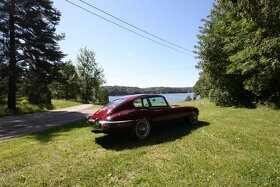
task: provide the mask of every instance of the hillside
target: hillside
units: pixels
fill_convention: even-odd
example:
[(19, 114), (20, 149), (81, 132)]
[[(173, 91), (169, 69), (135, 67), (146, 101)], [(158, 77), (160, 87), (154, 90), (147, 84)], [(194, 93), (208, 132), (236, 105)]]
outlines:
[(192, 87), (155, 87), (143, 88), (135, 87), (117, 86), (105, 86), (106, 90), (107, 89), (110, 96), (123, 95), (139, 94), (144, 93), (160, 94), (171, 93), (188, 93), (192, 92)]

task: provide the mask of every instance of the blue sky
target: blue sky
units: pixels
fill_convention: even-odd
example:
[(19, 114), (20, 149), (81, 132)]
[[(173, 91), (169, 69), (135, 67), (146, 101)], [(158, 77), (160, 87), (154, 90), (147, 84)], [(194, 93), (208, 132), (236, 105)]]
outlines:
[[(75, 64), (77, 54), (80, 48), (84, 46), (96, 52), (96, 61), (103, 67), (107, 83), (105, 85), (115, 85), (145, 87), (159, 86), (174, 87), (182, 87), (193, 86), (198, 78), (198, 71), (195, 67), (198, 60), (193, 56), (177, 52), (141, 37), (103, 20), (62, 0), (54, 0), (54, 7), (61, 11), (61, 20), (56, 33), (65, 33), (66, 37), (60, 44), (62, 51), (67, 55), (64, 60), (71, 59)], [(200, 20), (208, 15), (212, 7), (213, 0), (133, 0), (83, 0), (121, 19), (157, 36), (190, 50), (194, 50), (194, 45), (196, 45), (199, 28), (202, 24)], [(78, 0), (69, 0), (112, 20), (113, 19), (85, 5)], [(123, 24), (121, 25), (134, 29)]]

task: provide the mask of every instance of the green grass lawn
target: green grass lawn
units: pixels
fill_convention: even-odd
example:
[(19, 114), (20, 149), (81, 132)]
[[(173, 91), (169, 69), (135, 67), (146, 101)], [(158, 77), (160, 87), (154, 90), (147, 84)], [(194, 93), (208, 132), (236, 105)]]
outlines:
[(94, 110), (102, 108), (104, 105), (94, 105), (90, 107), (89, 110)]
[(246, 186), (280, 186), (280, 111), (271, 110), (266, 108), (248, 109), (217, 107), (205, 100), (186, 103), (181, 105), (194, 105), (200, 109), (200, 123), (196, 127), (185, 124), (170, 124), (162, 129), (157, 129), (153, 131), (150, 138), (144, 141), (132, 141), (128, 136), (109, 136), (102, 134), (95, 135), (90, 132), (91, 128), (83, 121), (73, 123), (31, 135), (7, 140), (0, 142), (0, 186), (137, 186)]
[(48, 106), (41, 106), (30, 104), (26, 98), (19, 98), (17, 101), (17, 105), (18, 111), (15, 113), (13, 113), (5, 109), (8, 106), (4, 106), (6, 105), (0, 103), (0, 117), (12, 115), (17, 115), (22, 114), (39, 112), (51, 110), (56, 109), (66, 108), (69, 107), (83, 104), (84, 103), (74, 101), (66, 100), (58, 100), (54, 99), (52, 100), (52, 104)]

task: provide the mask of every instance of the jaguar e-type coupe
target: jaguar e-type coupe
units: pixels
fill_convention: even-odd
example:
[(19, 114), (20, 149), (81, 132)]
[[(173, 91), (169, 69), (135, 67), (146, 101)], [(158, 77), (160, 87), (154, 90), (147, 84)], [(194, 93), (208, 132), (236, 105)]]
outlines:
[(195, 107), (187, 106), (180, 106), (170, 105), (167, 101), (164, 96), (160, 95), (152, 94), (142, 94), (136, 95), (124, 96), (120, 98), (113, 101), (97, 111), (93, 115), (89, 117), (88, 122), (90, 124), (93, 126), (92, 132), (97, 133), (104, 133), (108, 134), (121, 131), (127, 131), (131, 133), (135, 138), (140, 139), (146, 139), (149, 135), (153, 124), (161, 124), (163, 121), (179, 119), (184, 119), (188, 120), (190, 124), (194, 125), (197, 123), (198, 119), (199, 110)]

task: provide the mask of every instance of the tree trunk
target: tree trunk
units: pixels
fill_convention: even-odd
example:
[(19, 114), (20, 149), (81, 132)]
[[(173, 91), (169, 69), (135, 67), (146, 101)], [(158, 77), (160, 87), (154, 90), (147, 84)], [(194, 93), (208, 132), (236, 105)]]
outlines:
[(66, 84), (66, 88), (65, 93), (66, 91), (65, 95), (65, 99), (68, 100), (69, 100), (69, 86), (67, 82)]
[(9, 45), (9, 81), (8, 100), (8, 108), (11, 110), (15, 110), (16, 108), (16, 56), (15, 37), (15, 0), (11, 0), (10, 14), (9, 17), (9, 32), (10, 36)]
[(88, 103), (89, 99), (89, 90), (88, 86), (89, 88), (89, 83), (87, 79), (86, 80), (86, 88), (85, 92), (86, 90), (85, 97), (85, 102)]
[(96, 101), (94, 102), (99, 103), (98, 94), (98, 87), (96, 87), (95, 90), (95, 97)]

